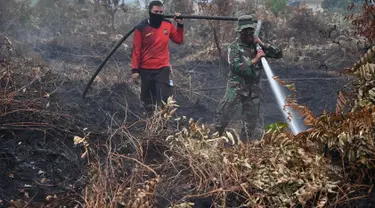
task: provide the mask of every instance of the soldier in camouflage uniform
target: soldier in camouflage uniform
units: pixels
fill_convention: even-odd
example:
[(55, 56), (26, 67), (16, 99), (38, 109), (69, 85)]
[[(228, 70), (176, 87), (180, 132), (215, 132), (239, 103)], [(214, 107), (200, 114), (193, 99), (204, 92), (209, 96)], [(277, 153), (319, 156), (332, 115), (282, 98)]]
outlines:
[[(230, 70), (225, 96), (217, 113), (216, 124), (216, 128), (220, 135), (222, 135), (232, 116), (237, 111), (238, 104), (242, 104), (242, 117), (241, 139), (244, 140), (248, 140), (254, 136), (253, 134), (259, 117), (260, 99), (260, 79), (263, 68), (261, 62), (261, 57), (276, 58), (282, 58), (282, 53), (279, 47), (269, 44), (264, 43), (258, 38), (254, 38), (254, 34), (256, 26), (256, 20), (250, 15), (245, 15), (240, 17), (237, 25), (236, 32), (238, 32), (238, 38), (228, 46), (228, 59)], [(257, 51), (254, 43), (259, 43), (263, 50)]]

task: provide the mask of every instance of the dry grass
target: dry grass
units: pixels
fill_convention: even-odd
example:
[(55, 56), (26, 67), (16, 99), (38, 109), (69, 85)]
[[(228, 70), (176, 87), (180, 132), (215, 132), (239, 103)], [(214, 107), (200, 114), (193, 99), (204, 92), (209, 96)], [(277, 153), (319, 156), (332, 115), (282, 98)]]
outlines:
[(140, 207), (151, 207), (155, 202), (155, 187), (160, 178), (153, 169), (136, 159), (132, 157), (117, 153), (108, 146), (104, 147), (101, 147), (105, 156), (92, 152), (88, 156), (89, 161), (87, 178), (88, 177), (87, 185), (84, 191), (84, 199), (85, 207), (91, 208), (102, 207), (117, 207), (121, 205), (131, 208)]
[[(87, 158), (88, 162), (87, 185), (84, 191), (84, 195), (85, 207), (117, 207), (120, 205), (130, 208), (147, 207), (153, 207), (155, 203), (156, 186), (159, 182), (161, 178), (159, 174), (151, 167), (145, 164), (144, 153), (148, 150), (142, 145), (147, 142), (142, 140), (140, 137), (134, 138), (126, 128), (116, 130), (117, 134), (121, 136), (123, 140), (128, 140), (136, 150), (135, 154), (125, 155), (118, 152), (112, 143), (112, 138), (107, 139), (106, 145), (95, 146), (91, 144), (84, 138), (75, 137), (77, 142), (83, 144), (87, 152), (82, 155)], [(171, 96), (162, 108), (155, 112), (154, 116), (145, 121), (146, 123), (145, 130), (143, 136), (150, 139), (159, 137), (161, 132), (165, 131), (165, 125), (170, 120), (177, 108), (176, 103)]]

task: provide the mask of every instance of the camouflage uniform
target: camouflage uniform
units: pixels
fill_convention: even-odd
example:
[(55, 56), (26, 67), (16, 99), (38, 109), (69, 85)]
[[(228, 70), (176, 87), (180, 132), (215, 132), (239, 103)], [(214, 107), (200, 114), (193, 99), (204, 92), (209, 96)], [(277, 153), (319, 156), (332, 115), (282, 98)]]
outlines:
[[(241, 139), (246, 139), (248, 140), (254, 136), (253, 134), (258, 120), (259, 114), (261, 89), (260, 86), (260, 80), (263, 68), (260, 60), (257, 64), (252, 64), (251, 61), (256, 56), (257, 52), (254, 44), (248, 45), (241, 42), (240, 37), (236, 37), (238, 38), (228, 46), (228, 60), (230, 69), (225, 96), (220, 105), (220, 107), (217, 113), (216, 124), (216, 128), (221, 135), (230, 120), (232, 115), (234, 115), (237, 109), (238, 104), (242, 103), (242, 120)], [(282, 53), (279, 47), (269, 44), (265, 44), (263, 50), (267, 58), (282, 58)], [(249, 27), (256, 28), (256, 22), (248, 22), (242, 23), (239, 21), (236, 31), (239, 32), (243, 29)], [(249, 18), (250, 15), (246, 15), (241, 18)]]

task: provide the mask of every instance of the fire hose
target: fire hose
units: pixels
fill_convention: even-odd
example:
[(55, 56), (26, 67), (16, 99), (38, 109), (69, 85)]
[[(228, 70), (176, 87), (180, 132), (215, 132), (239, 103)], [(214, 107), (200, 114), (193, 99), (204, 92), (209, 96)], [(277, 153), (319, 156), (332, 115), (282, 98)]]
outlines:
[[(111, 57), (122, 44), (135, 30), (135, 27), (134, 27), (120, 39), (116, 45), (101, 63), (98, 67), (93, 75), (87, 84), (84, 90), (82, 97), (84, 99), (88, 90), (97, 76), (101, 70)], [(209, 16), (189, 15), (180, 15), (176, 18), (187, 19), (195, 19), (214, 20), (234, 21), (238, 21), (238, 17), (218, 16)], [(173, 18), (177, 15), (164, 15), (164, 18)]]

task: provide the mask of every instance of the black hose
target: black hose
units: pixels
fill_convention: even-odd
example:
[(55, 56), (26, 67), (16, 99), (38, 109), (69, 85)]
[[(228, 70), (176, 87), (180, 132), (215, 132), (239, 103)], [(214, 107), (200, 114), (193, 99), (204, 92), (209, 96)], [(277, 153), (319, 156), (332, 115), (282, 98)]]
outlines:
[[(181, 15), (177, 17), (183, 19), (197, 19), (214, 20), (221, 20), (234, 21), (238, 21), (238, 17), (221, 16), (207, 16), (191, 15)], [(164, 15), (164, 18), (173, 18), (176, 16), (174, 15)]]
[(92, 83), (100, 71), (107, 62), (115, 52), (128, 37), (135, 31), (135, 27), (133, 27), (127, 34), (122, 37), (122, 38), (112, 50), (106, 57), (99, 66), (92, 77), (91, 78), (86, 86), (85, 90), (84, 91), (82, 96), (84, 100), (86, 94)]
[[(84, 99), (86, 94), (92, 83), (100, 71), (111, 57), (115, 52), (128, 37), (135, 31), (135, 27), (133, 27), (127, 34), (123, 36), (123, 37), (101, 63), (89, 81), (83, 93), (82, 98)], [(233, 21), (237, 21), (238, 19), (237, 17), (219, 16), (208, 16), (190, 15), (179, 15), (178, 18), (185, 19), (196, 19), (215, 20), (222, 20)], [(173, 18), (177, 15), (164, 15), (164, 18)]]

